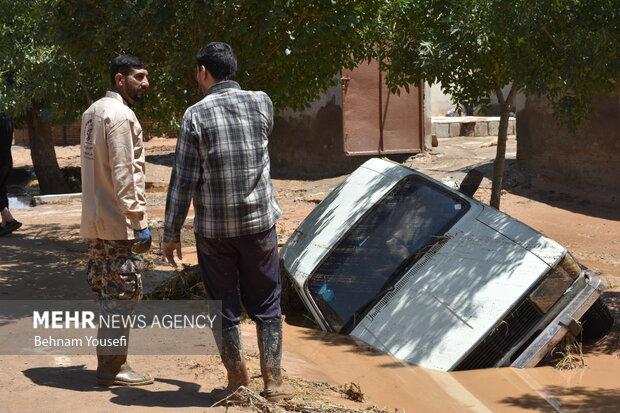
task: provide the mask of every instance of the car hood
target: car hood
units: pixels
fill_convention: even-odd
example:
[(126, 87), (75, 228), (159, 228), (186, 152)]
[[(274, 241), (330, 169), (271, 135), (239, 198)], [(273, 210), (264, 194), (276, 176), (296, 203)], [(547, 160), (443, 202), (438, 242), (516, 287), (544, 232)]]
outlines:
[(350, 334), (355, 337), (404, 361), (444, 371), (453, 369), (515, 306), (550, 268), (541, 258), (488, 225), (471, 216), (458, 222), (448, 234), (447, 241), (428, 252), (398, 281), (393, 291), (377, 303)]
[(518, 244), (538, 257), (551, 267), (555, 266), (566, 253), (566, 249), (556, 242), (542, 235), (537, 231), (528, 226), (489, 206), (485, 206), (476, 219), (514, 242)]

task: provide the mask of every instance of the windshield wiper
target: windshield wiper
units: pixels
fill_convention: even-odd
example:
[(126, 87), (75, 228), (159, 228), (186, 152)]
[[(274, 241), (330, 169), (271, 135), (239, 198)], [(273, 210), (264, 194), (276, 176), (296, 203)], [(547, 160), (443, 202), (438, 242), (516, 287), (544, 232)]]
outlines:
[(395, 290), (395, 285), (392, 285), (380, 291), (374, 298), (358, 308), (347, 322), (340, 331), (341, 334), (349, 334), (350, 332), (366, 314), (366, 313), (384, 297), (389, 293)]

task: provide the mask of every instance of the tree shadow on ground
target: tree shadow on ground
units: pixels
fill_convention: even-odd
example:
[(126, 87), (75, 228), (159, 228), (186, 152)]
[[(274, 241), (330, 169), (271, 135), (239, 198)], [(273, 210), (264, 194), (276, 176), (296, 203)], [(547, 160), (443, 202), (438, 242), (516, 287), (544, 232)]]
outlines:
[(172, 167), (175, 158), (175, 154), (173, 151), (172, 153), (152, 155), (147, 155), (146, 158), (146, 162), (158, 165), (167, 166)]
[[(545, 388), (545, 392), (556, 398), (560, 398), (559, 403), (561, 407), (561, 411), (586, 411), (590, 413), (603, 413), (616, 412), (620, 403), (620, 389), (593, 388), (580, 386), (573, 387), (550, 386)], [(504, 398), (501, 403), (517, 408), (538, 411), (552, 411), (547, 400), (543, 399), (536, 395), (528, 394), (520, 396)]]
[[(87, 282), (86, 276), (87, 246), (78, 236), (79, 225), (43, 224), (27, 224), (23, 229), (1, 239), (2, 253), (0, 273), (3, 279), (0, 285), (0, 300), (50, 300), (92, 300), (94, 296)], [(4, 308), (2, 316), (18, 318), (28, 314), (8, 314)]]
[[(86, 369), (84, 364), (64, 367), (37, 367), (24, 370), (21, 372), (35, 384), (60, 389), (81, 392), (110, 392), (112, 396), (110, 402), (124, 406), (165, 407), (210, 407), (220, 400), (213, 391), (208, 393), (200, 393), (201, 386), (196, 383), (172, 379), (156, 378), (154, 384), (142, 387), (125, 387), (121, 386), (111, 387), (96, 386), (96, 371)], [(156, 390), (158, 383), (169, 384), (179, 388), (176, 390)]]
[(88, 299), (92, 298), (86, 279), (87, 246), (78, 236), (79, 224), (68, 225), (60, 224), (28, 224), (21, 230), (2, 238), (3, 255), (2, 260), (2, 275), (5, 280), (0, 286), (0, 297), (11, 299)]
[[(598, 203), (589, 199), (590, 194), (583, 191), (571, 190), (569, 187), (551, 182), (542, 186), (533, 173), (522, 167), (517, 160), (507, 158), (503, 189), (512, 194), (520, 196), (555, 207), (584, 215), (607, 219), (620, 220), (620, 209)], [(493, 177), (493, 162), (477, 165), (473, 169), (480, 171), (487, 178), (492, 181)], [(472, 168), (468, 167), (460, 172), (466, 172)]]

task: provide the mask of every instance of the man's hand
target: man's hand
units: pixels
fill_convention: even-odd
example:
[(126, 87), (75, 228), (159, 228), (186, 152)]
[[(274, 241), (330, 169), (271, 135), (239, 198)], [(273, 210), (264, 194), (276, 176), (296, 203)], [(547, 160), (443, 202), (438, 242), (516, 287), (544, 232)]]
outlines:
[(133, 245), (132, 249), (134, 253), (146, 253), (150, 248), (152, 239), (150, 230), (148, 227), (141, 230), (134, 230), (135, 241)]
[(176, 268), (178, 268), (178, 265), (174, 257), (174, 251), (176, 250), (178, 260), (182, 262), (182, 249), (180, 241), (171, 241), (167, 242), (163, 242), (161, 247), (162, 253), (164, 257), (164, 260)]

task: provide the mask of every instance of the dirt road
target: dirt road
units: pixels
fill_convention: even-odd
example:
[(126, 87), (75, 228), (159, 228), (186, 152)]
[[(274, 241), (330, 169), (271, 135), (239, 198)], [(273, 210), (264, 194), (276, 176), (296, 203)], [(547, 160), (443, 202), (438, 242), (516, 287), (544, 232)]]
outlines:
[[(397, 407), (401, 412), (526, 411), (563, 411), (616, 412), (620, 403), (620, 385), (617, 378), (620, 370), (620, 333), (617, 322), (614, 332), (596, 346), (584, 349), (585, 367), (562, 372), (550, 366), (526, 370), (500, 369), (447, 373), (403, 365), (394, 359), (354, 343), (346, 337), (328, 335), (311, 328), (287, 324), (285, 330), (284, 367), (305, 402), (335, 403), (353, 408), (375, 405), (392, 413)], [(162, 410), (177, 407), (192, 411), (226, 410), (222, 407), (208, 408), (213, 402), (208, 392), (224, 382), (224, 371), (217, 356), (132, 356), (132, 365), (157, 377), (154, 385), (141, 388), (94, 388), (95, 356), (20, 356), (0, 355), (1, 411), (125, 411)], [(0, 259), (0, 299), (82, 299), (92, 297), (84, 278), (85, 247), (78, 238), (80, 207), (79, 201), (13, 211), (25, 224), (20, 232), (0, 240), (2, 247)], [(614, 287), (607, 295), (617, 317), (620, 312), (620, 223), (617, 211), (588, 203), (577, 197), (554, 192), (548, 188), (526, 188), (517, 185), (504, 194), (501, 209), (566, 246), (589, 267), (602, 273)], [(344, 178), (340, 177), (321, 181), (275, 180), (279, 200), (286, 211), (278, 229), (283, 242), (319, 201)], [(413, 165), (439, 178), (468, 165), (450, 162), (447, 148), (440, 156), (433, 155), (412, 160)], [(243, 325), (244, 341), (255, 389), (260, 383), (254, 328), (250, 323)], [(357, 382), (366, 396), (365, 404), (342, 399), (336, 388), (350, 382)], [(153, 219), (162, 220), (164, 193), (150, 192), (149, 199)], [(164, 183), (170, 167), (161, 164), (157, 179)], [(187, 242), (186, 262), (196, 260)], [(477, 196), (488, 200), (489, 191), (483, 188)], [(170, 159), (163, 149), (158, 159)], [(483, 163), (489, 160), (483, 157), (474, 161)], [(249, 408), (232, 408), (243, 412)], [(490, 146), (483, 150), (493, 153)]]

